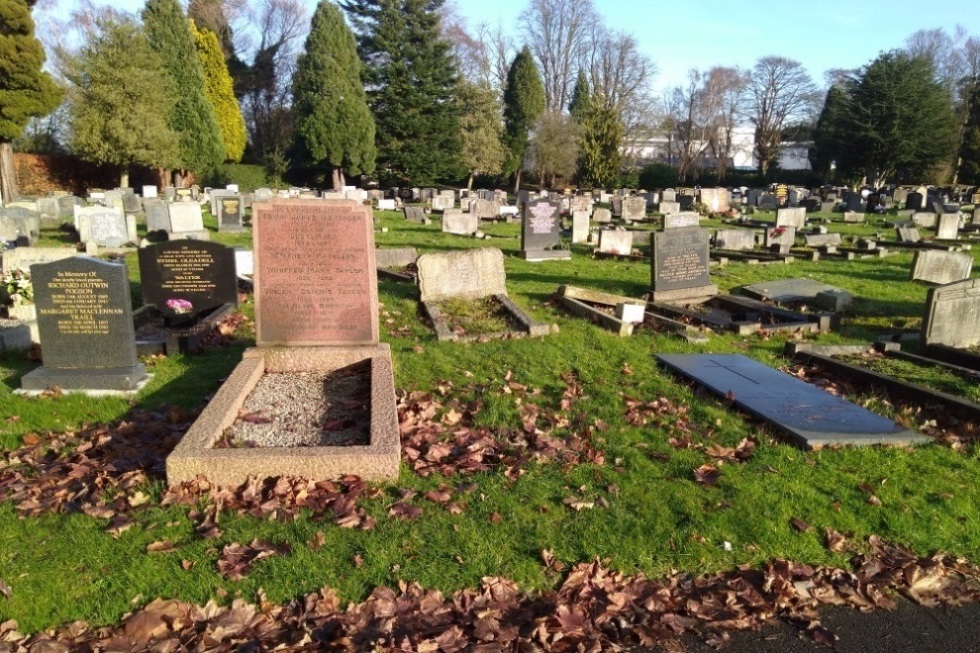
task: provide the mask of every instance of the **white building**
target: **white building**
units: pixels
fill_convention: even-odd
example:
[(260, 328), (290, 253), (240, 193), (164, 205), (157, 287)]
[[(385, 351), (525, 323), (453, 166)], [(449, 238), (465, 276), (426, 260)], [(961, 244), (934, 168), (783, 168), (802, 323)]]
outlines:
[[(669, 141), (665, 135), (656, 135), (627, 145), (625, 154), (631, 158), (635, 156), (640, 166), (659, 162), (677, 166), (676, 156), (671, 157), (669, 150)], [(754, 154), (754, 127), (736, 127), (733, 131), (732, 154), (725, 166), (731, 168), (745, 170), (753, 170), (758, 168), (758, 161)], [(778, 161), (779, 168), (785, 170), (811, 170), (808, 154), (809, 143), (785, 143), (780, 150)], [(700, 157), (696, 167), (703, 169), (716, 169), (719, 164), (707, 149)]]

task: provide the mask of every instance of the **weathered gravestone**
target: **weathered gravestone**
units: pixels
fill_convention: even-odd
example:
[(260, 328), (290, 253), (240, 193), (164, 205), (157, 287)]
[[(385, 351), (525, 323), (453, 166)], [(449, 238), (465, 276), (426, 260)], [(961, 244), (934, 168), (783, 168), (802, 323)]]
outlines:
[(782, 227), (771, 227), (764, 230), (764, 247), (770, 250), (775, 250), (782, 254), (788, 254), (795, 243), (796, 232), (796, 228), (792, 226), (786, 226)]
[(844, 223), (861, 223), (865, 222), (866, 214), (863, 212), (846, 211), (843, 216)]
[(591, 213), (593, 208), (593, 201), (590, 196), (580, 195), (576, 195), (571, 198), (570, 207), (570, 211), (574, 213), (576, 211), (583, 211)]
[(16, 270), (29, 273), (31, 265), (58, 261), (78, 255), (75, 249), (67, 248), (41, 247), (18, 247), (11, 250), (4, 251), (0, 257), (2, 264), (0, 268), (4, 274), (10, 273)]
[(837, 232), (830, 232), (832, 233), (820, 234), (814, 234), (808, 233), (804, 235), (805, 240), (807, 247), (836, 247), (842, 244), (841, 234)]
[(42, 197), (37, 200), (37, 210), (40, 220), (48, 222), (56, 222), (60, 221), (60, 206), (57, 198), (52, 196), (50, 197)]
[(936, 238), (942, 240), (957, 240), (959, 231), (959, 213), (948, 213), (939, 216), (938, 221), (937, 234)]
[(709, 270), (709, 232), (696, 226), (655, 232), (651, 235), (651, 256), (652, 288), (651, 299), (655, 302), (678, 302), (703, 300), (718, 293), (717, 285), (711, 284)]
[(666, 366), (706, 387), (712, 392), (731, 401), (739, 408), (753, 416), (767, 420), (801, 446), (810, 448), (833, 445), (863, 446), (881, 444), (904, 445), (929, 439), (846, 400), (743, 355), (716, 355), (663, 354), (656, 357)]
[(665, 215), (663, 221), (663, 229), (670, 229), (698, 226), (700, 221), (700, 215), (695, 212), (680, 212)]
[(805, 302), (822, 309), (837, 312), (844, 310), (853, 302), (852, 294), (840, 288), (808, 279), (781, 279), (772, 281), (746, 285), (740, 289), (741, 293), (756, 299), (767, 300), (777, 304), (791, 304)]
[(550, 200), (539, 199), (530, 201), (524, 205), (520, 257), (530, 261), (539, 261), (561, 259), (569, 259), (571, 255), (569, 250), (561, 248), (559, 206), (558, 202)]
[(910, 243), (915, 243), (920, 242), (921, 238), (917, 228), (913, 227), (896, 227), (896, 234), (899, 242)]
[[(296, 198), (270, 201), (256, 206), (253, 222), (256, 347), (245, 351), (243, 359), (166, 461), (168, 482), (173, 485), (202, 475), (218, 485), (239, 485), (248, 477), (299, 476), (313, 481), (334, 479), (350, 474), (373, 479), (390, 478), (398, 475), (399, 443), (390, 347), (378, 341), (378, 305), (371, 207), (351, 201), (304, 200)], [(263, 386), (277, 398), (263, 409), (268, 421), (257, 429), (237, 418), (247, 407), (261, 401), (252, 391)], [(245, 429), (262, 438), (259, 446), (250, 448), (216, 448), (216, 444), (228, 429)], [(357, 407), (353, 442), (337, 443), (328, 423), (345, 418), (343, 404)], [(275, 387), (293, 387), (322, 396), (311, 402), (281, 401)]]
[(144, 207), (146, 215), (146, 225), (147, 231), (151, 233), (160, 231), (167, 232), (171, 231), (170, 218), (170, 214), (167, 201), (162, 199), (149, 199), (144, 201)]
[(469, 208), (469, 212), (475, 214), (477, 218), (482, 220), (487, 219), (495, 219), (499, 217), (501, 204), (494, 200), (480, 199), (470, 200)]
[(599, 231), (598, 238), (598, 253), (628, 256), (632, 253), (634, 231), (620, 230), (603, 229)]
[[(551, 332), (547, 324), (535, 321), (508, 298), (502, 252), (495, 248), (477, 248), (475, 249), (421, 255), (418, 260), (420, 299), (435, 328), (439, 340), (458, 340), (461, 335), (454, 332), (449, 321), (452, 317), (444, 315), (438, 303), (448, 300), (477, 300), (490, 297), (510, 318), (515, 327), (510, 331), (535, 336), (543, 336)], [(479, 337), (462, 334), (463, 338), (473, 339)]]
[(755, 248), (757, 241), (757, 231), (746, 229), (720, 229), (715, 232), (715, 248), (737, 251), (751, 250)]
[(590, 212), (586, 210), (572, 210), (572, 243), (583, 243), (588, 240), (590, 231)]
[(797, 229), (804, 229), (806, 220), (806, 210), (800, 206), (796, 208), (782, 208), (777, 210), (776, 221), (775, 223), (777, 227), (793, 227)]
[(32, 265), (31, 272), (44, 365), (22, 377), (22, 389), (29, 392), (40, 392), (52, 387), (58, 387), (66, 391), (136, 391), (148, 380), (144, 366), (137, 359), (128, 274), (126, 265), (81, 256), (58, 261)]
[(237, 306), (238, 300), (235, 254), (233, 249), (217, 243), (203, 241), (181, 240), (151, 245), (140, 249), (138, 253), (142, 294), (144, 306), (152, 306), (169, 319), (179, 315), (192, 319), (206, 314), (225, 305)]
[(677, 195), (675, 189), (665, 189), (662, 194), (661, 201), (664, 202), (675, 202)]
[(609, 209), (600, 207), (595, 209), (593, 213), (592, 218), (597, 224), (607, 224), (612, 222), (612, 215)]
[(970, 348), (980, 344), (980, 279), (971, 279), (929, 289), (926, 301), (926, 312), (922, 326), (922, 340), (925, 345), (936, 344), (959, 348)]
[(479, 219), (475, 214), (465, 213), (460, 209), (448, 208), (443, 210), (442, 222), (441, 226), (443, 232), (458, 235), (466, 235), (471, 236), (476, 234), (479, 229)]
[(377, 248), (375, 251), (376, 267), (382, 269), (404, 268), (410, 265), (414, 265), (419, 257), (416, 248), (412, 247), (400, 247), (398, 248)]
[(906, 197), (905, 208), (914, 210), (915, 211), (921, 211), (925, 206), (925, 202), (926, 198), (924, 194), (917, 192), (909, 192)]
[(209, 232), (204, 227), (201, 206), (195, 202), (176, 202), (168, 205), (170, 225), (169, 239), (176, 239), (185, 238), (189, 239), (210, 240)]
[(217, 203), (218, 212), (217, 215), (219, 232), (239, 232), (244, 230), (243, 222), (244, 214), (244, 204), (241, 195), (229, 195), (221, 198)]
[(723, 213), (729, 211), (730, 207), (730, 195), (726, 188), (704, 188), (700, 190), (700, 200), (711, 213)]
[(406, 220), (410, 222), (425, 224), (429, 224), (429, 220), (427, 217), (423, 208), (416, 206), (405, 206), (403, 210)]
[(912, 221), (916, 226), (924, 228), (934, 228), (937, 223), (937, 214), (930, 212), (917, 212), (912, 215)]
[(440, 194), (432, 197), (431, 200), (431, 208), (433, 212), (442, 212), (455, 207), (455, 200), (453, 196)]
[(972, 254), (961, 252), (950, 252), (938, 250), (920, 250), (915, 253), (910, 276), (911, 280), (918, 280), (941, 285), (961, 281), (969, 278), (972, 269), (973, 259)]
[(79, 208), (76, 214), (76, 223), (80, 241), (84, 243), (94, 242), (101, 247), (121, 247), (127, 243), (134, 243), (137, 239), (135, 227), (135, 220), (124, 215), (122, 211), (117, 208), (95, 207)]
[(658, 210), (662, 215), (667, 215), (680, 212), (680, 203), (672, 201), (661, 201), (659, 205)]
[(644, 220), (646, 216), (646, 200), (642, 197), (625, 197), (622, 201), (622, 219), (627, 222), (640, 221)]

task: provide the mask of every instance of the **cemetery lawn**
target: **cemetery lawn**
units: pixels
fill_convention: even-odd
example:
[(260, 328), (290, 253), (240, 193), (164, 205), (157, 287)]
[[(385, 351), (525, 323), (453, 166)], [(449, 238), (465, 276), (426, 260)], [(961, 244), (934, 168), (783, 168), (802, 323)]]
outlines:
[[(536, 319), (559, 326), (547, 337), (471, 343), (439, 342), (422, 317), (413, 285), (379, 280), (381, 340), (392, 345), (396, 386), (410, 403), (433, 408), (432, 421), (448, 431), (485, 428), (508, 442), (518, 462), (476, 473), (420, 476), (404, 455), (399, 481), (381, 484), (358, 503), (377, 523), (373, 529), (343, 528), (304, 509), (295, 520), (248, 516), (229, 509), (219, 514), (220, 535), (208, 540), (194, 529), (201, 519), (189, 506), (162, 505), (167, 484), (159, 471), (137, 487), (109, 487), (107, 496), (134, 505), (132, 526), (115, 535), (107, 532), (113, 520), (84, 514), (85, 492), (62, 504), (62, 511), (32, 510), (6, 497), (0, 503), (0, 566), (0, 621), (16, 619), (22, 632), (35, 632), (81, 620), (97, 625), (118, 623), (123, 615), (158, 597), (227, 604), (237, 598), (286, 602), (330, 585), (344, 601), (362, 601), (376, 586), (411, 581), (446, 592), (475, 587), (487, 576), (509, 577), (530, 593), (556, 588), (574, 563), (603, 559), (615, 570), (657, 578), (680, 572), (703, 574), (780, 559), (842, 567), (876, 535), (927, 556), (939, 550), (980, 562), (980, 458), (975, 440), (946, 440), (910, 448), (799, 450), (771, 431), (665, 372), (655, 362), (654, 353), (742, 353), (784, 370), (792, 364), (780, 354), (790, 334), (714, 334), (704, 346), (644, 328), (624, 339), (563, 312), (550, 297), (563, 284), (640, 298), (650, 285), (649, 263), (592, 259), (586, 246), (572, 245), (573, 260), (529, 263), (516, 257), (520, 244), (518, 225), (490, 225), (490, 241), (441, 234), (438, 218), (428, 227), (383, 211), (377, 246), (415, 246), (421, 253), (490, 245), (504, 250), (509, 296)], [(51, 447), (49, 459), (78, 442), (63, 443), (58, 434), (118, 431), (120, 422), (186, 424), (180, 413), (198, 408), (218, 389), (249, 343), (246, 330), (221, 347), (199, 354), (149, 360), (153, 381), (134, 399), (57, 396), (29, 400), (13, 395), (21, 376), (38, 364), (20, 356), (0, 355), (0, 484), (18, 473), (29, 479), (55, 473), (23, 462), (23, 446)], [(888, 258), (712, 268), (712, 279), (724, 292), (745, 284), (788, 277), (805, 277), (844, 288), (856, 296), (841, 332), (805, 337), (823, 343), (866, 343), (881, 335), (918, 330), (928, 287), (907, 280), (913, 252), (900, 250)], [(217, 569), (225, 546), (255, 540), (289, 546), (288, 554), (262, 558), (242, 580), (230, 580)], [(558, 438), (584, 437), (600, 456), (536, 459), (520, 447), (520, 434), (536, 431)], [(856, 389), (848, 398), (914, 427), (930, 417)], [(846, 536), (843, 552), (828, 548), (826, 528)], [(865, 235), (892, 230), (871, 224), (846, 226), (847, 232)], [(247, 244), (247, 235), (212, 233), (214, 241)], [(138, 270), (134, 253), (128, 259), (138, 305)], [(963, 393), (976, 401), (975, 384), (956, 380)], [(552, 552), (559, 565), (545, 565), (544, 551)], [(448, 491), (457, 510), (438, 497)], [(733, 451), (751, 451), (740, 461)], [(75, 468), (61, 467), (58, 479)]]

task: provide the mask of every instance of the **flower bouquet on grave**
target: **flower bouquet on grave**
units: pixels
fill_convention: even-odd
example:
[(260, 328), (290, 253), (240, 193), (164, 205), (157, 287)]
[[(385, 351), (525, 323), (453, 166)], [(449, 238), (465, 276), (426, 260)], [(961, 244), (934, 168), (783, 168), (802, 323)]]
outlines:
[(169, 315), (165, 316), (165, 322), (168, 327), (176, 327), (185, 326), (193, 322), (195, 318), (193, 305), (189, 300), (178, 298), (173, 298), (166, 301), (166, 306), (172, 313)]
[(11, 304), (16, 306), (32, 304), (34, 300), (34, 292), (32, 283), (29, 274), (20, 270), (15, 270), (5, 273), (0, 280), (0, 301), (6, 304)]

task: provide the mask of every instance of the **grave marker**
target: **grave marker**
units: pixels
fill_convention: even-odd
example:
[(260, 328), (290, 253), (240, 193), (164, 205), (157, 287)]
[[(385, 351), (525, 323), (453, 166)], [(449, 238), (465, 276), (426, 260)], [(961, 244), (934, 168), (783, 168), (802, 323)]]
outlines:
[(520, 257), (530, 261), (538, 261), (571, 258), (568, 250), (561, 249), (560, 230), (559, 203), (551, 200), (538, 199), (530, 201), (524, 205)]
[(777, 210), (776, 221), (775, 223), (777, 227), (793, 227), (797, 229), (804, 229), (806, 220), (806, 212), (805, 208), (799, 207), (794, 208), (781, 208)]
[(948, 213), (939, 216), (938, 221), (937, 234), (936, 238), (940, 240), (955, 240), (958, 238), (959, 226), (959, 213)]
[(479, 219), (475, 214), (465, 213), (460, 209), (448, 208), (443, 210), (442, 222), (441, 226), (444, 233), (472, 236), (479, 230)]
[(634, 232), (625, 230), (614, 230), (604, 229), (599, 231), (598, 242), (598, 252), (603, 253), (628, 256), (632, 254)]
[(717, 287), (710, 282), (709, 265), (709, 235), (707, 230), (696, 227), (687, 227), (652, 233), (651, 241), (652, 300), (656, 302), (663, 301), (667, 302), (702, 299), (718, 293)]
[(939, 344), (959, 348), (969, 348), (980, 344), (980, 279), (971, 279), (929, 289), (926, 301), (926, 312), (922, 326), (922, 340), (925, 345)]
[(230, 195), (222, 197), (217, 203), (218, 211), (217, 216), (219, 232), (239, 232), (244, 230), (243, 222), (244, 212), (244, 204), (241, 196), (237, 195)]
[(590, 212), (586, 210), (572, 210), (572, 243), (582, 243), (587, 242), (590, 230)]
[(910, 276), (911, 280), (918, 280), (941, 285), (962, 281), (969, 278), (972, 268), (973, 258), (970, 253), (935, 250), (920, 250), (915, 253)]
[[(206, 241), (180, 240), (150, 245), (138, 251), (142, 295), (144, 305), (152, 306), (165, 315), (173, 315), (185, 313), (199, 315), (226, 304), (238, 305), (235, 250), (220, 244)], [(172, 300), (182, 300), (190, 303), (190, 307), (185, 310)]]

